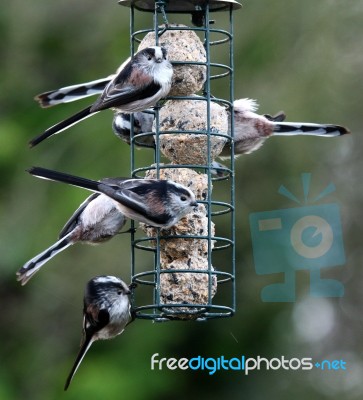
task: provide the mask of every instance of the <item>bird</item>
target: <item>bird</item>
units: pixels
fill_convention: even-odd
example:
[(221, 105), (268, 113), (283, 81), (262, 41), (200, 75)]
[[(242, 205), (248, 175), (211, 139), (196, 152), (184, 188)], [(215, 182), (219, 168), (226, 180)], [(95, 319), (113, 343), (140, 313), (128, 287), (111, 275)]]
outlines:
[[(261, 115), (257, 114), (258, 105), (255, 99), (243, 98), (234, 101), (233, 105), (234, 113), (234, 152), (236, 156), (243, 154), (248, 154), (260, 148), (268, 137), (273, 136), (282, 136), (305, 135), (329, 137), (339, 136), (350, 133), (348, 129), (339, 125), (308, 123), (284, 122), (286, 116), (284, 112), (279, 112), (273, 116), (269, 114)], [(130, 142), (131, 129), (130, 120), (125, 114), (120, 113), (114, 116), (113, 129), (117, 136), (129, 144)], [(147, 114), (144, 112), (139, 112), (134, 118), (133, 133), (138, 134), (147, 133), (152, 131), (153, 119), (152, 114)], [(230, 146), (226, 143), (220, 155), (221, 159), (227, 158), (231, 156), (231, 151)], [(154, 139), (152, 135), (146, 135), (145, 137), (148, 141), (148, 145), (154, 145)], [(134, 143), (138, 144), (137, 139)]]
[(93, 104), (85, 108), (77, 113), (53, 126), (34, 138), (29, 143), (30, 147), (33, 147), (49, 137), (65, 130), (84, 119), (89, 117), (100, 111), (107, 109), (129, 113), (145, 110), (156, 105), (159, 100), (167, 95), (170, 91), (173, 72), (172, 64), (167, 59), (167, 54), (166, 49), (158, 46), (152, 46), (139, 51), (124, 66), (121, 70), (105, 87), (103, 91)]
[[(306, 135), (328, 137), (332, 137), (339, 136), (350, 133), (348, 129), (338, 125), (310, 123), (288, 122), (283, 122), (286, 116), (282, 112), (273, 117), (269, 115), (260, 115), (256, 113), (258, 106), (256, 100), (246, 98), (235, 100), (233, 104), (234, 126), (234, 155), (248, 154), (260, 148), (269, 137), (274, 136), (281, 136)], [(220, 158), (228, 158), (231, 154), (230, 148), (227, 144), (223, 149)]]
[(183, 217), (194, 209), (198, 204), (192, 191), (186, 187), (170, 180), (150, 179), (123, 179), (117, 182), (104, 179), (100, 181), (96, 181), (60, 172), (39, 167), (32, 167), (27, 170), (31, 175), (41, 178), (65, 183), (83, 188), (98, 193), (102, 193), (116, 201), (121, 212), (127, 217), (154, 227), (158, 227), (166, 229), (174, 225)]
[[(141, 138), (141, 142), (139, 137), (135, 142), (136, 145), (147, 147), (151, 147), (155, 146), (155, 142), (152, 130), (155, 116), (151, 110), (146, 111), (133, 113), (133, 135), (146, 134)], [(130, 145), (131, 137), (131, 115), (119, 112), (114, 114), (112, 126), (114, 132), (116, 136), (125, 142)], [(268, 114), (264, 115), (269, 121), (283, 121), (287, 116), (282, 112), (280, 112), (273, 116)]]
[[(146, 111), (133, 113), (133, 118), (131, 116), (132, 114), (128, 114), (120, 112), (116, 112), (113, 119), (112, 128), (116, 136), (125, 142), (130, 145), (132, 135), (145, 134), (141, 137), (138, 137), (134, 144), (145, 147), (154, 147), (155, 145), (154, 134), (152, 130), (154, 119), (155, 118), (154, 113), (149, 109), (147, 113)], [(134, 128), (131, 135), (131, 130), (132, 126)]]
[[(17, 273), (17, 279), (23, 286), (39, 271), (41, 267), (56, 255), (70, 246), (76, 243), (85, 243), (95, 245), (109, 240), (117, 234), (129, 232), (131, 231), (120, 232), (127, 220), (125, 216), (120, 210), (117, 203), (108, 196), (98, 193), (94, 193), (83, 202), (73, 214), (62, 229), (56, 242), (48, 248), (27, 262)], [(113, 181), (118, 182), (120, 178), (105, 178), (105, 182)]]
[(213, 179), (218, 180), (221, 178), (227, 177), (230, 172), (230, 170), (227, 166), (220, 163), (216, 161), (213, 161), (211, 164), (210, 172)]
[(83, 337), (80, 349), (72, 368), (66, 380), (64, 390), (67, 390), (84, 357), (94, 341), (111, 339), (122, 333), (127, 325), (132, 321), (131, 313), (130, 311), (131, 307), (129, 297), (131, 293), (130, 287), (118, 277), (105, 275), (92, 278), (86, 285), (83, 303)]

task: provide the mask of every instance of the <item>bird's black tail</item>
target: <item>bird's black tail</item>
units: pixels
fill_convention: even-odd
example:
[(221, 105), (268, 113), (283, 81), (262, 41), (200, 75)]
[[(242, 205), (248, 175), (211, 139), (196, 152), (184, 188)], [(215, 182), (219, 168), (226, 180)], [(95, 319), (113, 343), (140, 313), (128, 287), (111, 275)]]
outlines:
[(37, 177), (54, 181), (66, 183), (75, 186), (83, 188), (95, 192), (99, 192), (99, 187), (100, 183), (98, 181), (92, 180), (85, 178), (79, 177), (64, 173), (39, 167), (31, 167), (27, 171), (32, 175)]
[(72, 232), (71, 232), (59, 240), (51, 246), (27, 262), (17, 273), (17, 279), (23, 286), (32, 278), (35, 273), (37, 273), (42, 266), (57, 254), (73, 244), (73, 240), (69, 238)]
[(350, 131), (344, 127), (337, 125), (326, 124), (306, 123), (284, 122), (279, 122), (274, 125), (274, 130), (273, 135), (307, 135), (329, 137), (339, 136), (350, 133)]
[(67, 378), (64, 388), (65, 392), (67, 390), (73, 378), (81, 363), (83, 359), (93, 342), (92, 337), (87, 338), (87, 336), (86, 336), (84, 341), (81, 346), (81, 348), (78, 354), (71, 370)]
[(68, 118), (56, 124), (49, 128), (41, 134), (29, 141), (29, 147), (33, 147), (40, 143), (49, 137), (59, 133), (65, 130), (79, 122), (84, 119), (89, 117), (95, 113), (90, 111), (91, 105)]

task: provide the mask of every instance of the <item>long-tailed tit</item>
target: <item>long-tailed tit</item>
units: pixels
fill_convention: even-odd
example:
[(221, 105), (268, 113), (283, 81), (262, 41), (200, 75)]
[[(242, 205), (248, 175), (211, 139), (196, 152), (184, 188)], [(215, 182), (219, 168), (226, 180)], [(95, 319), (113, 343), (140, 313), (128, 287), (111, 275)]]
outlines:
[[(115, 135), (128, 144), (130, 144), (131, 130), (131, 115), (119, 112), (114, 114), (113, 124), (112, 125)], [(133, 122), (133, 134), (139, 134), (152, 132), (152, 130), (154, 119), (154, 115), (150, 112), (139, 112), (132, 114), (134, 115)], [(267, 114), (263, 116), (269, 120), (277, 122), (279, 121), (283, 121), (286, 117), (283, 112), (279, 112), (279, 113), (273, 116)], [(144, 137), (142, 142), (152, 147), (155, 143), (153, 135)]]
[(115, 135), (128, 144), (130, 144), (131, 138), (131, 121), (133, 121), (133, 134), (136, 135), (137, 134), (148, 133), (150, 134), (138, 139), (137, 144), (149, 147), (153, 147), (155, 143), (153, 134), (152, 133), (152, 129), (154, 118), (154, 114), (150, 111), (148, 112), (137, 112), (133, 114), (133, 117), (129, 114), (119, 112), (115, 113), (112, 126)]
[[(282, 136), (305, 135), (329, 137), (339, 136), (349, 133), (349, 130), (341, 126), (326, 124), (283, 122), (286, 116), (282, 111), (273, 116), (268, 114), (262, 115), (256, 114), (258, 106), (255, 100), (249, 99), (239, 99), (234, 102), (235, 155), (246, 154), (250, 153), (260, 148), (268, 137), (273, 136)], [(127, 143), (130, 143), (130, 129), (131, 131), (130, 117), (122, 113), (114, 115), (113, 125), (113, 129), (116, 135)], [(139, 112), (134, 118), (134, 134), (146, 133), (152, 131), (153, 119), (152, 114), (147, 114), (144, 112)], [(220, 156), (222, 158), (230, 157), (230, 148), (228, 143), (224, 148)], [(154, 145), (154, 140), (151, 134), (144, 139), (148, 145)]]
[(193, 210), (197, 204), (193, 192), (181, 184), (166, 180), (148, 179), (126, 179), (117, 181), (115, 180), (105, 179), (100, 182), (71, 175), (38, 167), (32, 167), (27, 171), (32, 175), (42, 178), (65, 183), (84, 188), (94, 192), (102, 193), (116, 201), (121, 212), (127, 217), (147, 224), (155, 227), (168, 228), (176, 224), (180, 219)]
[(144, 110), (151, 107), (155, 106), (157, 102), (168, 94), (170, 90), (173, 72), (172, 65), (167, 59), (165, 49), (157, 46), (153, 46), (142, 50), (135, 54), (114, 79), (109, 82), (102, 93), (96, 101), (91, 105), (70, 117), (51, 127), (41, 134), (30, 141), (29, 143), (31, 147), (35, 146), (47, 138), (62, 131), (104, 109), (110, 109), (127, 113), (131, 113)]
[[(98, 193), (94, 193), (86, 199), (74, 213), (60, 232), (58, 241), (48, 248), (27, 262), (17, 273), (17, 279), (24, 286), (41, 267), (57, 254), (72, 245), (78, 242), (92, 244), (98, 244), (108, 240), (120, 233), (126, 222), (126, 218), (120, 210), (117, 203), (109, 197)], [(107, 178), (107, 182), (112, 178)]]
[(83, 359), (93, 342), (100, 340), (111, 339), (122, 333), (127, 325), (131, 320), (130, 305), (129, 296), (131, 292), (130, 289), (121, 279), (114, 276), (99, 276), (92, 279), (87, 283), (84, 296), (83, 317), (83, 338), (80, 350), (65, 384), (64, 390), (67, 390), (73, 378)]
[[(343, 135), (349, 133), (349, 130), (341, 126), (328, 124), (283, 122), (285, 114), (281, 113), (274, 117), (261, 115), (254, 113), (258, 110), (258, 105), (255, 100), (249, 99), (239, 99), (234, 102), (234, 149), (236, 155), (244, 154), (248, 154), (256, 150), (262, 146), (266, 139), (272, 136), (279, 136), (306, 135), (327, 137), (331, 137)], [(225, 146), (220, 156), (222, 157), (230, 157), (230, 150), (229, 146)]]

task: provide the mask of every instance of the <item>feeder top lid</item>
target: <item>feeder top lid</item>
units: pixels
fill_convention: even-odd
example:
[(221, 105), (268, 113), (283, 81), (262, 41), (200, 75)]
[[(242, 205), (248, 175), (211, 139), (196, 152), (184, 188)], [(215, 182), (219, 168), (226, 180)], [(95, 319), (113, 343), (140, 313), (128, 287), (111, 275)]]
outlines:
[[(236, 10), (242, 7), (242, 5), (236, 1), (232, 0), (165, 0), (165, 11), (173, 13), (190, 13), (195, 11), (199, 8), (209, 4), (209, 11), (228, 11), (231, 5), (232, 6), (232, 10)], [(129, 7), (133, 6), (137, 9), (141, 11), (154, 11), (155, 7), (155, 0), (120, 0), (117, 2), (121, 5)]]

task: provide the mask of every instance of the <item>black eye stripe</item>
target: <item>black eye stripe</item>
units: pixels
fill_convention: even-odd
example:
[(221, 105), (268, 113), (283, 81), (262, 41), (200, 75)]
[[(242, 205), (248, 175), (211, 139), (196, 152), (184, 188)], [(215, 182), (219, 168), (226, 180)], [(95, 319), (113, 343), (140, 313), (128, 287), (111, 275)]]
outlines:
[(190, 193), (181, 188), (170, 188), (169, 190), (175, 194), (180, 197), (183, 196), (190, 197)]
[(150, 60), (154, 57), (155, 57), (155, 49), (149, 48), (147, 49), (145, 49), (145, 53), (146, 57)]
[(175, 193), (179, 194), (179, 196), (184, 196), (188, 198), (189, 196), (190, 198), (190, 193), (186, 190), (183, 188), (179, 188), (179, 187), (174, 190)]

